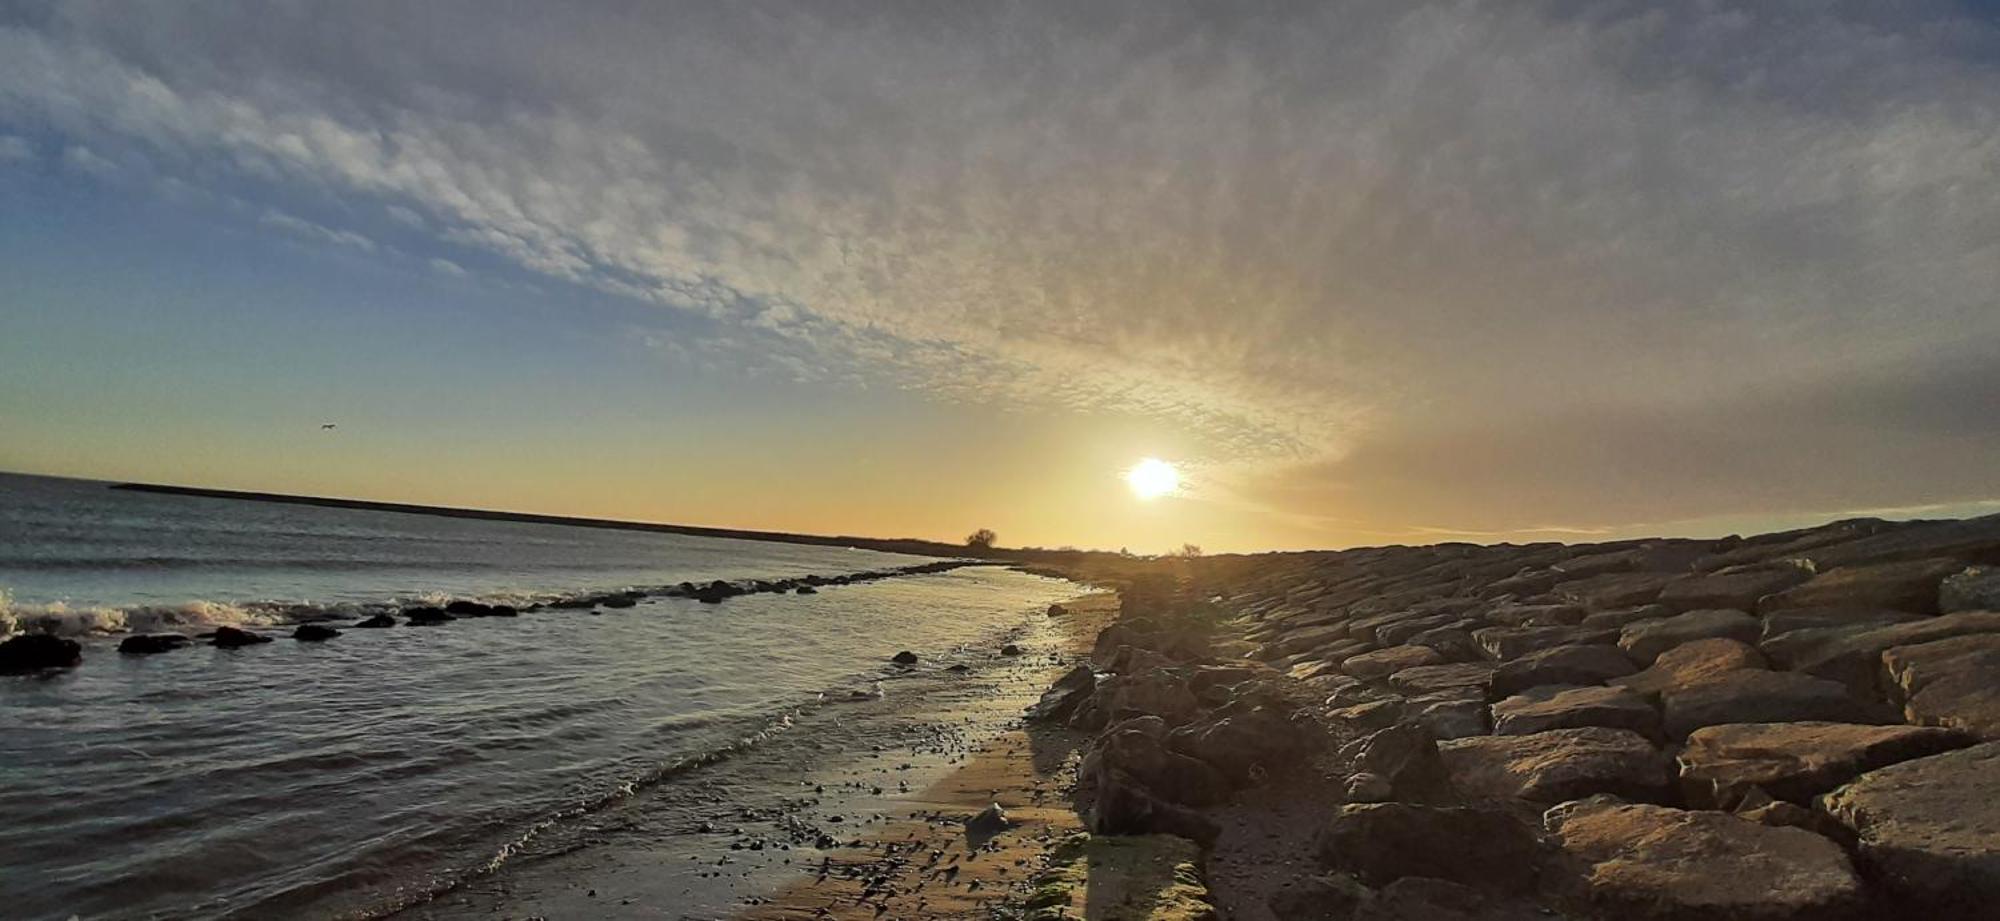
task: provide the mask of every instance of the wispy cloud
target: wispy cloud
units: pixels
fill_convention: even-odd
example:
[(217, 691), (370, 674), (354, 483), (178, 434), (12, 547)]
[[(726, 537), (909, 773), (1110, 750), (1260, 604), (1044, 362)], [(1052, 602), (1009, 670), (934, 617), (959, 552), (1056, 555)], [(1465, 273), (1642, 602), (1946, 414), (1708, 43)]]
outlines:
[(21, 162), (35, 159), (35, 149), (25, 139), (17, 136), (0, 134), (0, 162)]
[(259, 217), (258, 221), (261, 225), (278, 229), (295, 235), (371, 253), (378, 251), (377, 243), (368, 237), (353, 231), (333, 228), (274, 209), (267, 209)]
[[(1819, 4), (1357, 3), (1203, 11), (1158, 4), (886, 8), (769, 4), (509, 11), (439, 2), (418, 20), (364, 4), (258, 10), (260, 41), (235, 41), (230, 5), (168, 11), (72, 4), (0, 28), (0, 112), (56, 124), (77, 143), (137, 145), (167, 163), (209, 163), (378, 205), (529, 272), (601, 288), (795, 344), (772, 352), (801, 369), (849, 368), (949, 398), (1142, 414), (1177, 421), (1211, 458), (1243, 464), (1244, 494), (1352, 510), (1341, 517), (1510, 534), (1553, 520), (1581, 530), (1657, 514), (1661, 496), (1785, 505), (1829, 499), (1792, 482), (1803, 467), (1744, 460), (1745, 450), (1811, 453), (1848, 500), (1895, 504), (1987, 490), (2000, 446), (1948, 426), (1905, 431), (1888, 447), (1851, 436), (1909, 416), (1911, 399), (1961, 405), (1965, 396), (1896, 382), (2000, 353), (2000, 89), (1994, 27), (1944, 3), (1849, 8)], [(1746, 407), (1758, 394), (1826, 392), (1848, 378), (1870, 382), (1853, 417), (1791, 417)], [(1868, 476), (1889, 461), (1927, 452), (1984, 461), (1921, 464), (1921, 479)], [(1732, 422), (1767, 426), (1768, 437), (1729, 438)]]

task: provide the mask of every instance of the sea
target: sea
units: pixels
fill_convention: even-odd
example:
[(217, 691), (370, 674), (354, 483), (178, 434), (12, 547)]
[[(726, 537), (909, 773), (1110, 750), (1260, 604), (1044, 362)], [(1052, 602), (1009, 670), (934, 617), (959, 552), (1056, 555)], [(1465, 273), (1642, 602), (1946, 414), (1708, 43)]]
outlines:
[[(897, 569), (936, 560), (856, 549), (121, 491), (99, 482), (0, 474), (0, 633), (48, 632), (76, 638), (85, 647), (79, 668), (0, 678), (0, 909), (5, 918), (375, 918), (428, 902), (527, 855), (584, 847), (598, 817), (637, 797), (656, 795), (814, 727), (816, 749), (842, 746), (831, 711), (851, 700), (882, 698), (990, 659), (995, 645), (1077, 586), (992, 565), (823, 587), (815, 594), (750, 593), (715, 605), (658, 593), (681, 582), (795, 579)], [(636, 606), (532, 610), (512, 618), (468, 618), (440, 626), (350, 630), (319, 644), (289, 639), (293, 624), (312, 620), (343, 628), (370, 613), (459, 600), (524, 607), (626, 591), (646, 593)], [(155, 655), (121, 655), (116, 644), (132, 632), (204, 633), (225, 624), (275, 637), (275, 642), (229, 650), (202, 644)], [(915, 670), (888, 662), (903, 649), (920, 655)]]

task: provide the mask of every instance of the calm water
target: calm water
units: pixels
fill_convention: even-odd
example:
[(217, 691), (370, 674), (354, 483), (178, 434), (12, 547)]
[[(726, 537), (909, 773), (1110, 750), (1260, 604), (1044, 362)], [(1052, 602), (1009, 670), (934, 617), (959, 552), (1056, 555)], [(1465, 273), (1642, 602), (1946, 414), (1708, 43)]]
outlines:
[(366, 916), (493, 865), (638, 790), (672, 782), (686, 766), (783, 733), (793, 713), (881, 676), (886, 655), (910, 647), (941, 666), (1070, 592), (1071, 585), (983, 567), (826, 589), (816, 596), (749, 595), (715, 606), (659, 597), (622, 611), (546, 611), (425, 628), (355, 630), (323, 645), (280, 641), (236, 651), (199, 647), (143, 658), (116, 654), (117, 632), (344, 616), (395, 603), (452, 598), (527, 601), (685, 581), (830, 575), (925, 561), (864, 551), (112, 492), (97, 484), (0, 475), (0, 628), (64, 631), (85, 641), (84, 665), (52, 676), (0, 678), (0, 870), (9, 918)]

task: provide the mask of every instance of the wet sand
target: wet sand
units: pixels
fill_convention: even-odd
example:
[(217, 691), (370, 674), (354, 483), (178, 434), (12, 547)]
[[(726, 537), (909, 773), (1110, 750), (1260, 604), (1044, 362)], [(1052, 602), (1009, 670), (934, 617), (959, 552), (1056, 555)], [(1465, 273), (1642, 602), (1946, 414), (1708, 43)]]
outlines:
[[(1087, 651), (1098, 630), (1116, 614), (1116, 597), (1103, 593), (1068, 602), (1065, 617), (1035, 616), (1008, 637), (1024, 654), (1005, 658), (997, 650), (970, 650), (946, 659), (885, 673), (881, 698), (829, 702), (732, 758), (642, 792), (620, 807), (592, 817), (582, 832), (541, 852), (530, 850), (439, 898), (393, 916), (405, 919), (621, 919), (987, 917), (991, 902), (1024, 894), (1047, 849), (1081, 829), (1066, 797), (1067, 773), (1084, 738), (1066, 730), (1023, 727), (1020, 713)], [(964, 821), (996, 801), (1016, 824), (996, 835), (968, 837)]]

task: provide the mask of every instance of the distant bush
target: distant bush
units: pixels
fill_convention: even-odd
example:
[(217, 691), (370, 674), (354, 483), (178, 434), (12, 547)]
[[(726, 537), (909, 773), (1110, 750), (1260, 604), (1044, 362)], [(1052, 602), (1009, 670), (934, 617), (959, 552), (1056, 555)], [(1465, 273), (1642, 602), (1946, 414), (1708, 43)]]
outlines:
[(979, 549), (992, 549), (997, 539), (997, 535), (992, 529), (982, 528), (977, 530), (967, 537), (965, 541), (966, 546)]

